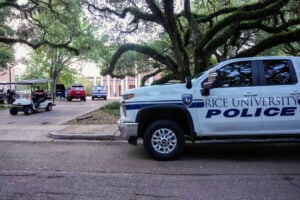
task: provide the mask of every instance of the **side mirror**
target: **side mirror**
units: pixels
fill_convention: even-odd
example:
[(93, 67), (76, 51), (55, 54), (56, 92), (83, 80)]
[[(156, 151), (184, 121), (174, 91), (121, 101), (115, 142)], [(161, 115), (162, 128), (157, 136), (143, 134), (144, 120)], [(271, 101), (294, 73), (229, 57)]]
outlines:
[(192, 88), (192, 84), (191, 79), (192, 81), (191, 77), (186, 77), (185, 79), (186, 83), (186, 87), (187, 89), (191, 89)]
[(210, 92), (209, 89), (204, 88), (200, 90), (202, 91), (201, 92), (202, 96), (209, 96)]
[(203, 89), (201, 89), (201, 94), (204, 96), (208, 96), (210, 92), (210, 89), (213, 88), (215, 82), (216, 82), (218, 74), (217, 72), (213, 71), (214, 72), (210, 72), (208, 78), (207, 82), (203, 83)]

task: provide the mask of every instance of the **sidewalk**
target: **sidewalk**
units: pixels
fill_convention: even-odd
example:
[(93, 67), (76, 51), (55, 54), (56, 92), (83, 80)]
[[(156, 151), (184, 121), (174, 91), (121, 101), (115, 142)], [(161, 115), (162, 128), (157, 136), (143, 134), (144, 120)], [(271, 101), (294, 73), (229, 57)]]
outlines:
[(38, 142), (45, 141), (78, 139), (83, 140), (122, 140), (116, 124), (110, 125), (51, 125), (47, 124), (39, 125), (29, 125), (24, 126), (11, 124), (7, 125), (0, 125), (0, 141), (17, 141)]
[(56, 101), (56, 105), (52, 112), (43, 112), (27, 116), (22, 113), (15, 116), (9, 114), (8, 110), (0, 110), (0, 141), (19, 141), (34, 142), (45, 141), (49, 142), (56, 140), (70, 140), (74, 139), (83, 140), (121, 140), (117, 124), (99, 125), (68, 125), (62, 124), (65, 122), (92, 111), (106, 104), (115, 101), (110, 99), (106, 101), (93, 101), (89, 100), (86, 102), (78, 102)]
[(74, 139), (95, 140), (115, 140), (120, 139), (120, 134), (118, 130), (118, 128), (116, 124), (112, 124), (114, 125), (63, 125), (66, 127), (62, 129), (55, 131), (49, 133), (49, 136), (54, 139)]

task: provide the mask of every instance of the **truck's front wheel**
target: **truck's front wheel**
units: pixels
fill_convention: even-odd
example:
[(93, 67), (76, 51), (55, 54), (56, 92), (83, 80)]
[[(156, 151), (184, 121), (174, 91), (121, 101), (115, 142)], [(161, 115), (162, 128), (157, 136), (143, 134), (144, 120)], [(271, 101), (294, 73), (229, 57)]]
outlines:
[(184, 133), (180, 127), (175, 122), (168, 120), (160, 120), (153, 123), (146, 129), (143, 140), (144, 147), (148, 154), (157, 160), (173, 160), (177, 158), (182, 153), (184, 146), (185, 142)]

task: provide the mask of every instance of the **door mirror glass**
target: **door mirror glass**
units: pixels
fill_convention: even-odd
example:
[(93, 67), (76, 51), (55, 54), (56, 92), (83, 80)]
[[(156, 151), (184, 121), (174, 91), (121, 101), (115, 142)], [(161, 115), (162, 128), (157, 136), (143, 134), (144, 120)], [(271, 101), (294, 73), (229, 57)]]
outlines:
[(208, 78), (207, 83), (206, 81), (203, 85), (203, 88), (207, 89), (211, 89), (212, 88), (214, 84), (217, 79), (218, 73), (215, 71), (211, 72), (210, 71)]

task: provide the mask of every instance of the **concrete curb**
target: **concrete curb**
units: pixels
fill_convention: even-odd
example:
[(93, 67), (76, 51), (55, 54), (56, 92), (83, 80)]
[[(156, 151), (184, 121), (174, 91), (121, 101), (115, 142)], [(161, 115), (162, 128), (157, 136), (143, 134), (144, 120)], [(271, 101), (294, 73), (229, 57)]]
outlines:
[(79, 134), (65, 133), (51, 132), (50, 134), (49, 132), (49, 137), (53, 138), (54, 139), (73, 139), (90, 140), (121, 140), (121, 138), (119, 134), (110, 134), (102, 133), (96, 134), (98, 133), (90, 134)]

